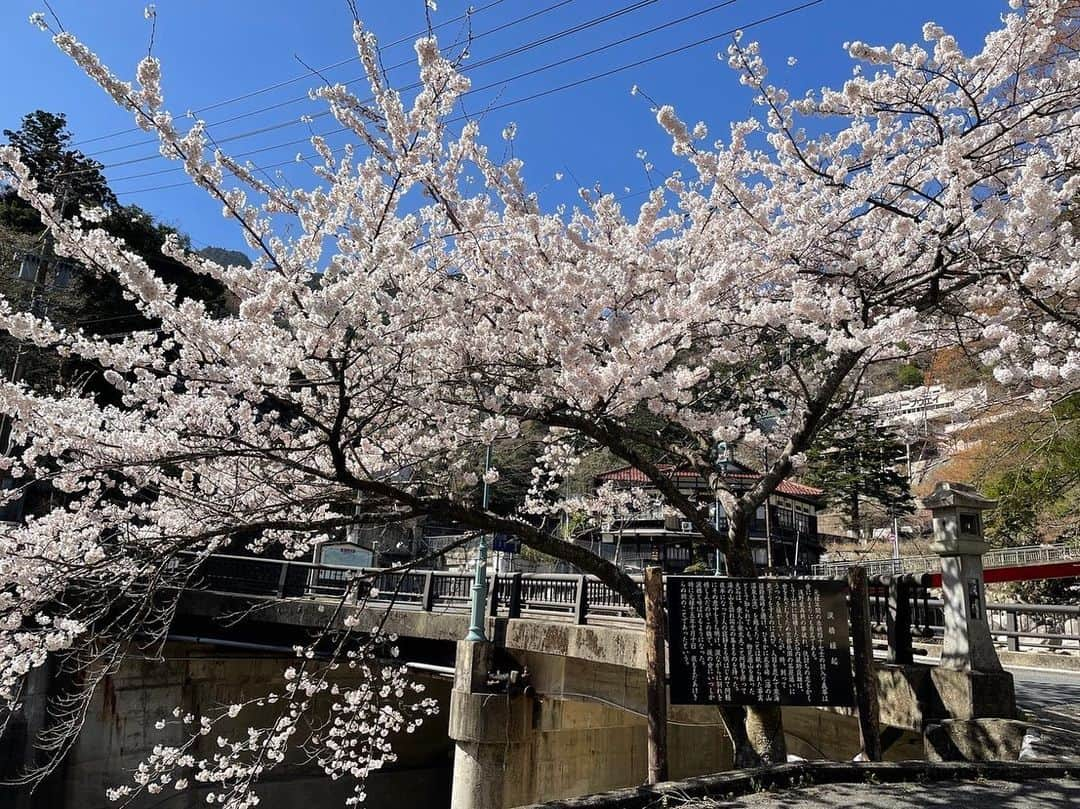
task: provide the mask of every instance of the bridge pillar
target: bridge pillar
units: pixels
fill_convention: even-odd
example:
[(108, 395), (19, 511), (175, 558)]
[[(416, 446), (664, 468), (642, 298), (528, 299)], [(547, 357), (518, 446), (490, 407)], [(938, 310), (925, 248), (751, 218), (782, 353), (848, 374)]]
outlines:
[(523, 786), (530, 778), (523, 749), (531, 731), (532, 719), (531, 699), (492, 690), (487, 684), (488, 673), (493, 670), (494, 646), (490, 641), (460, 641), (457, 645), (455, 682), (451, 694), (449, 725), (449, 735), (455, 745), (451, 803), (451, 809), (504, 809), (513, 795), (521, 794)]
[(962, 720), (984, 717), (1014, 717), (1016, 712), (1012, 676), (1003, 670), (995, 649), (987, 618), (982, 556), (989, 547), (984, 538), (981, 512), (993, 506), (995, 502), (981, 496), (971, 487), (962, 484), (942, 482), (923, 503), (933, 514), (934, 541), (930, 549), (941, 556), (942, 596), (944, 607), (944, 633), (941, 662), (932, 672), (931, 676), (946, 716)]

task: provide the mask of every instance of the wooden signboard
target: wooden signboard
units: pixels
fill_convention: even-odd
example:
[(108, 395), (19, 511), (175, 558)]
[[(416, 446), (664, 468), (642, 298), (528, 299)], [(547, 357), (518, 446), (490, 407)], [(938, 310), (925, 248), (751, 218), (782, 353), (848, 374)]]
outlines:
[(855, 704), (850, 650), (846, 584), (839, 581), (771, 578), (751, 579), (670, 575), (667, 579), (670, 691), (672, 704), (847, 706)]

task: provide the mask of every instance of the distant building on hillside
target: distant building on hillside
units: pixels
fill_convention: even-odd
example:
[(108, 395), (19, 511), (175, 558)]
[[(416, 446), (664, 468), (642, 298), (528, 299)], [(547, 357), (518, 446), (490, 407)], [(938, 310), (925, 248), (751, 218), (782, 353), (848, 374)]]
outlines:
[(933, 385), (874, 396), (864, 400), (863, 407), (874, 414), (879, 424), (892, 427), (917, 427), (932, 424), (946, 432), (960, 428), (971, 420), (974, 412), (986, 406), (988, 399), (986, 386), (982, 385), (962, 389), (950, 390), (941, 385)]
[(951, 391), (942, 385), (920, 387), (866, 398), (860, 406), (874, 415), (877, 425), (893, 429), (906, 444), (907, 451), (906, 472), (915, 484), (923, 479), (933, 466), (954, 452), (958, 432), (970, 426), (987, 409), (988, 395), (985, 384)]
[[(604, 557), (632, 570), (659, 562), (668, 572), (680, 572), (696, 561), (704, 562), (710, 570), (716, 565), (713, 550), (699, 551), (695, 560), (695, 546), (700, 547), (701, 536), (685, 518), (662, 506), (660, 495), (657, 491), (650, 507), (609, 519), (589, 538), (578, 541)], [(750, 527), (750, 543), (755, 563), (761, 568), (784, 573), (808, 571), (822, 553), (822, 539), (818, 532), (817, 515), (824, 491), (784, 479), (777, 487), (766, 505), (759, 507)], [(710, 519), (717, 519), (716, 504), (706, 483), (694, 470), (661, 464), (661, 471), (677, 483), (680, 492), (709, 507)], [(656, 490), (640, 470), (628, 466), (607, 471), (597, 476), (596, 483), (641, 488), (648, 492)], [(724, 474), (725, 479), (735, 491), (749, 489), (761, 475), (738, 462), (728, 461)], [(721, 508), (719, 516), (719, 528), (726, 531), (727, 521)]]

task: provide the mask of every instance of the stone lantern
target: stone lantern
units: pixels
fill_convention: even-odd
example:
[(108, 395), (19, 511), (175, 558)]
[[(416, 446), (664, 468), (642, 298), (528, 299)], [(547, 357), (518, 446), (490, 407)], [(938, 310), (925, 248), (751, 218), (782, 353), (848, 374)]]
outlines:
[(924, 506), (931, 510), (933, 518), (933, 542), (929, 549), (941, 556), (941, 574), (945, 619), (941, 665), (962, 670), (995, 672), (1003, 670), (994, 648), (987, 621), (982, 556), (988, 548), (983, 531), (982, 512), (994, 507), (995, 502), (982, 496), (972, 487), (957, 483), (941, 482), (924, 502)]
[(982, 496), (970, 486), (943, 481), (922, 503), (933, 515), (933, 540), (931, 550), (941, 556), (941, 584), (944, 609), (944, 634), (940, 665), (931, 670), (931, 679), (946, 715), (954, 719), (967, 720), (983, 717), (1014, 717), (1016, 710), (1012, 675), (1003, 670), (994, 646), (987, 618), (982, 556), (988, 548), (984, 535), (982, 513), (995, 505), (995, 501)]

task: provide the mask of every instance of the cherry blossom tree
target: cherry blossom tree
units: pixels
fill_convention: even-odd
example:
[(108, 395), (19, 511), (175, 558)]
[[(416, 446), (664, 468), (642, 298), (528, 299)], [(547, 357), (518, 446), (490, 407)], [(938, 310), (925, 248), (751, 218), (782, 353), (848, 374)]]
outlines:
[[(240, 536), (257, 552), (273, 546), (298, 555), (349, 523), (431, 516), (517, 536), (525, 545), (596, 575), (640, 609), (641, 589), (624, 571), (561, 535), (561, 516), (607, 513), (625, 492), (560, 499), (560, 484), (587, 455), (602, 449), (636, 467), (738, 575), (754, 575), (747, 524), (776, 485), (799, 468), (815, 436), (856, 401), (866, 369), (899, 356), (979, 343), (999, 380), (1046, 404), (1075, 392), (1080, 374), (1078, 250), (1075, 237), (1080, 79), (1076, 0), (1032, 0), (1006, 11), (979, 51), (966, 55), (947, 31), (927, 22), (923, 45), (847, 45), (855, 69), (845, 84), (796, 98), (771, 82), (759, 46), (736, 37), (723, 56), (761, 108), (713, 141), (705, 123), (688, 124), (668, 105), (654, 111), (682, 165), (632, 211), (611, 194), (583, 189), (573, 210), (542, 211), (519, 159), (495, 160), (473, 119), (455, 131), (447, 124), (469, 81), (431, 35), (416, 41), (420, 85), (410, 96), (385, 84), (375, 37), (357, 20), (352, 34), (370, 85), (370, 98), (333, 83), (313, 90), (354, 140), (340, 149), (313, 135), (312, 188), (279, 185), (213, 147), (201, 121), (179, 121), (166, 110), (159, 60), (148, 55), (125, 82), (68, 32), (53, 32), (56, 44), (175, 159), (236, 224), (258, 259), (253, 267), (223, 266), (168, 243), (165, 253), (225, 285), (239, 303), (236, 315), (215, 318), (157, 278), (140, 258), (98, 227), (100, 210), (63, 218), (12, 149), (0, 151), (6, 179), (50, 225), (57, 252), (117, 278), (159, 330), (110, 339), (63, 330), (0, 302), (0, 327), (17, 338), (97, 362), (123, 406), (104, 405), (79, 389), (42, 393), (0, 383), (0, 410), (11, 419), (15, 450), (4, 462), (17, 479), (49, 482), (64, 504), (0, 537), (0, 687), (10, 704), (28, 671), (56, 653), (103, 672), (131, 645), (162, 638), (179, 588), (207, 556)], [(480, 449), (516, 437), (524, 428), (541, 437), (531, 490), (514, 515), (487, 512), (473, 498)], [(779, 710), (763, 707), (725, 714), (739, 748), (766, 762), (784, 760)], [(768, 454), (768, 467), (748, 490), (733, 490), (714, 464), (719, 444)], [(681, 494), (655, 458), (699, 472), (729, 515), (725, 533), (715, 531), (707, 507)]]

